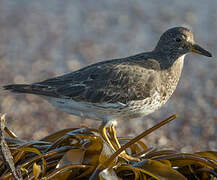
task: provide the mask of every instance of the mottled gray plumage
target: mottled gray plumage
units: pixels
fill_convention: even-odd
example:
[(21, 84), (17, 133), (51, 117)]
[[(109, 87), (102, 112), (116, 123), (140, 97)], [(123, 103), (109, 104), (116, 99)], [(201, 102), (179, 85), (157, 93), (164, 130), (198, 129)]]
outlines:
[(52, 104), (66, 112), (81, 116), (107, 121), (113, 119), (128, 119), (148, 114), (161, 107), (167, 101), (174, 91), (176, 87), (182, 71), (184, 55), (190, 51), (211, 57), (211, 54), (207, 51), (203, 49), (194, 42), (192, 31), (182, 27), (177, 27), (167, 30), (161, 37), (155, 49), (151, 52), (147, 52), (124, 58), (119, 59), (115, 59), (97, 63), (86, 67), (74, 72), (33, 84), (27, 85), (19, 84), (3, 86), (5, 89), (13, 92), (37, 94), (45, 98)]

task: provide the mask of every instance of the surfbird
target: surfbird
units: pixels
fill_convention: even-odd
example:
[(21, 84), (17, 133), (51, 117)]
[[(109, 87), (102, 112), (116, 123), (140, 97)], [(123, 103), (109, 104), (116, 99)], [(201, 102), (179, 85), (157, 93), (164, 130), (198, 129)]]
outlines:
[(189, 29), (182, 27), (175, 27), (166, 31), (161, 37), (153, 51), (145, 52), (128, 57), (109, 60), (90, 65), (79, 70), (63, 75), (32, 84), (13, 84), (4, 86), (4, 89), (19, 93), (26, 93), (35, 94), (40, 96), (56, 107), (65, 112), (79, 116), (103, 121), (103, 124), (109, 124), (117, 120), (122, 120), (135, 118), (150, 114), (166, 103), (174, 91), (180, 78), (183, 66), (184, 57), (187, 53), (191, 52), (210, 57), (213, 55), (195, 43), (193, 34)]

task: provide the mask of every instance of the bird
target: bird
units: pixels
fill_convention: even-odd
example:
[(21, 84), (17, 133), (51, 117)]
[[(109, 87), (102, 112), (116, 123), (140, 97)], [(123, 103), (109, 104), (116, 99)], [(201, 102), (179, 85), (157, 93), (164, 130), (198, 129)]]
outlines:
[(127, 57), (103, 61), (87, 66), (76, 71), (52, 78), (43, 81), (30, 84), (12, 84), (3, 86), (4, 89), (17, 93), (26, 93), (38, 95), (45, 99), (54, 106), (67, 113), (86, 118), (102, 121), (103, 127), (109, 124), (114, 125), (116, 121), (123, 120), (132, 119), (145, 116), (155, 111), (165, 104), (171, 96), (175, 90), (179, 81), (182, 71), (185, 54), (192, 52), (209, 57), (212, 57), (211, 53), (204, 49), (195, 42), (193, 32), (187, 28), (183, 27), (172, 27), (162, 34), (155, 48), (151, 51), (141, 53)]

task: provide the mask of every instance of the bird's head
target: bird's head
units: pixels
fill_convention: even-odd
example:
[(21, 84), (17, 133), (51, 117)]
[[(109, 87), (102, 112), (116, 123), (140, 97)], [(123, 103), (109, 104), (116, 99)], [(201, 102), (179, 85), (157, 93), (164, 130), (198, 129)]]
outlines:
[(159, 41), (155, 49), (155, 51), (157, 51), (166, 55), (170, 58), (176, 59), (177, 58), (190, 52), (196, 53), (202, 55), (209, 57), (212, 57), (211, 53), (204, 49), (195, 42), (194, 39), (193, 33), (188, 29), (183, 27), (176, 27), (168, 30), (161, 36)]

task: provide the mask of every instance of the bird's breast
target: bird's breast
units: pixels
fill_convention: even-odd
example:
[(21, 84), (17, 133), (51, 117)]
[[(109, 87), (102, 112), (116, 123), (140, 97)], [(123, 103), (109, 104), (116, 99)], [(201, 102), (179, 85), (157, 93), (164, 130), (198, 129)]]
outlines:
[(166, 102), (173, 93), (174, 92), (176, 88), (178, 83), (181, 76), (184, 60), (184, 55), (182, 56), (174, 62), (174, 63), (170, 68), (165, 70), (161, 72), (161, 88), (159, 90), (161, 95), (162, 101)]

